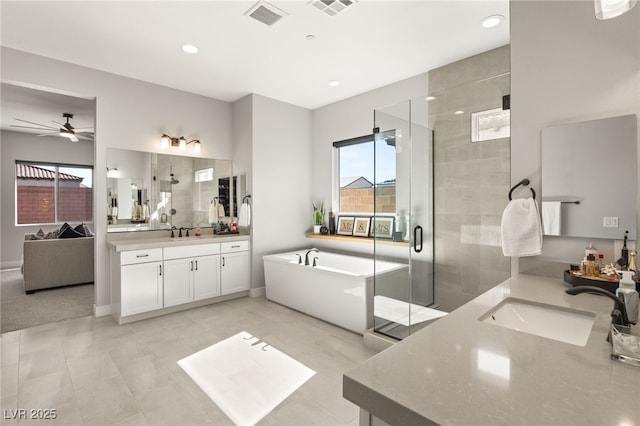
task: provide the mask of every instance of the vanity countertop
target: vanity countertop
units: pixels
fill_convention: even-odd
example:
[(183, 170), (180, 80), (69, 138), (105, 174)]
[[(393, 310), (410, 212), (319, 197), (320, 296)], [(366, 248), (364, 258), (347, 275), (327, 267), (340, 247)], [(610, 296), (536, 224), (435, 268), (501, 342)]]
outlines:
[(250, 236), (245, 234), (206, 234), (198, 237), (194, 236), (186, 237), (176, 237), (172, 238), (168, 237), (154, 238), (142, 237), (131, 237), (131, 232), (126, 238), (114, 237), (107, 239), (107, 246), (117, 252), (133, 250), (142, 250), (146, 249), (179, 246), (188, 246), (192, 245), (250, 240)]
[[(609, 298), (588, 294), (570, 296), (564, 292), (569, 286), (559, 279), (528, 275), (519, 275), (509, 279), (409, 337), (373, 357), (343, 376), (343, 396), (380, 419), (392, 425), (512, 425), (516, 424), (591, 425), (640, 425), (640, 368), (610, 360), (610, 347), (606, 340), (613, 303)], [(508, 296), (597, 313), (587, 344), (581, 347), (480, 322), (478, 318)]]

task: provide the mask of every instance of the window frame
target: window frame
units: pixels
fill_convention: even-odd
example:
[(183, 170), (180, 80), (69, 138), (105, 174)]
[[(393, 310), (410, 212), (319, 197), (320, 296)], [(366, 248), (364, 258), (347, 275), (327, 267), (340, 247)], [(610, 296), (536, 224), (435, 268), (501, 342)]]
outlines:
[[(16, 227), (29, 226), (54, 225), (59, 225), (63, 223), (60, 218), (59, 207), (59, 181), (60, 168), (67, 168), (87, 169), (91, 171), (91, 176), (92, 184), (90, 188), (92, 197), (91, 210), (91, 216), (90, 220), (83, 220), (82, 223), (92, 223), (94, 219), (94, 187), (93, 183), (95, 175), (93, 165), (38, 161), (20, 160), (16, 159), (14, 167), (14, 224)], [(19, 179), (17, 173), (17, 166), (21, 164), (28, 166), (55, 168), (55, 174), (53, 187), (54, 189), (54, 222), (22, 223), (18, 223), (19, 210), (18, 197), (18, 186)]]

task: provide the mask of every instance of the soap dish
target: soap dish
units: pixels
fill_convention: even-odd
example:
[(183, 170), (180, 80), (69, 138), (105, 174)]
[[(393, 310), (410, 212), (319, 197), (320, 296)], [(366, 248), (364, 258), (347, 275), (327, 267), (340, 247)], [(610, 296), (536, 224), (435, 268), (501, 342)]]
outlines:
[(612, 346), (611, 351), (611, 359), (619, 361), (640, 367), (640, 327), (629, 327), (615, 324), (611, 324), (611, 342)]

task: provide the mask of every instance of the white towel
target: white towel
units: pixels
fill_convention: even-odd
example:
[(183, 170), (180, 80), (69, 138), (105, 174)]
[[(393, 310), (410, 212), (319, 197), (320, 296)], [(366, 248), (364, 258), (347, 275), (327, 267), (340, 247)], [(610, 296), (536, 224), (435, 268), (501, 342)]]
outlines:
[(250, 221), (251, 215), (250, 205), (246, 202), (243, 202), (240, 208), (239, 215), (238, 226), (247, 227), (250, 225)]
[(540, 255), (542, 246), (542, 228), (536, 201), (531, 197), (526, 199), (515, 199), (509, 202), (503, 213), (501, 224), (502, 250), (505, 256), (521, 257), (528, 256)]
[(544, 235), (561, 235), (561, 201), (542, 201), (541, 206), (541, 210), (543, 229)]
[(217, 204), (215, 203), (211, 203), (209, 207), (209, 214), (208, 212), (209, 220), (209, 224), (213, 224), (218, 222), (218, 211)]
[(225, 217), (226, 215), (224, 206), (220, 203), (217, 204), (218, 214), (217, 212), (218, 217)]

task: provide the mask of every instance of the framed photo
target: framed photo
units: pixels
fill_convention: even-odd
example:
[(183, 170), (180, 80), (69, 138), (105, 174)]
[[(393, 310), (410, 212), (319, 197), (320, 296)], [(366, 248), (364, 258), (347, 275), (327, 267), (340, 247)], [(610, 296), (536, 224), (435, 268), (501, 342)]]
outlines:
[(349, 236), (353, 235), (354, 224), (355, 218), (351, 216), (352, 217), (346, 216), (340, 216), (338, 219), (337, 234), (340, 235), (349, 235)]
[(369, 236), (369, 228), (371, 217), (357, 217), (354, 224), (353, 233), (354, 236), (367, 237)]
[(374, 216), (371, 222), (369, 235), (370, 237), (385, 238), (391, 239), (393, 236), (395, 217)]

